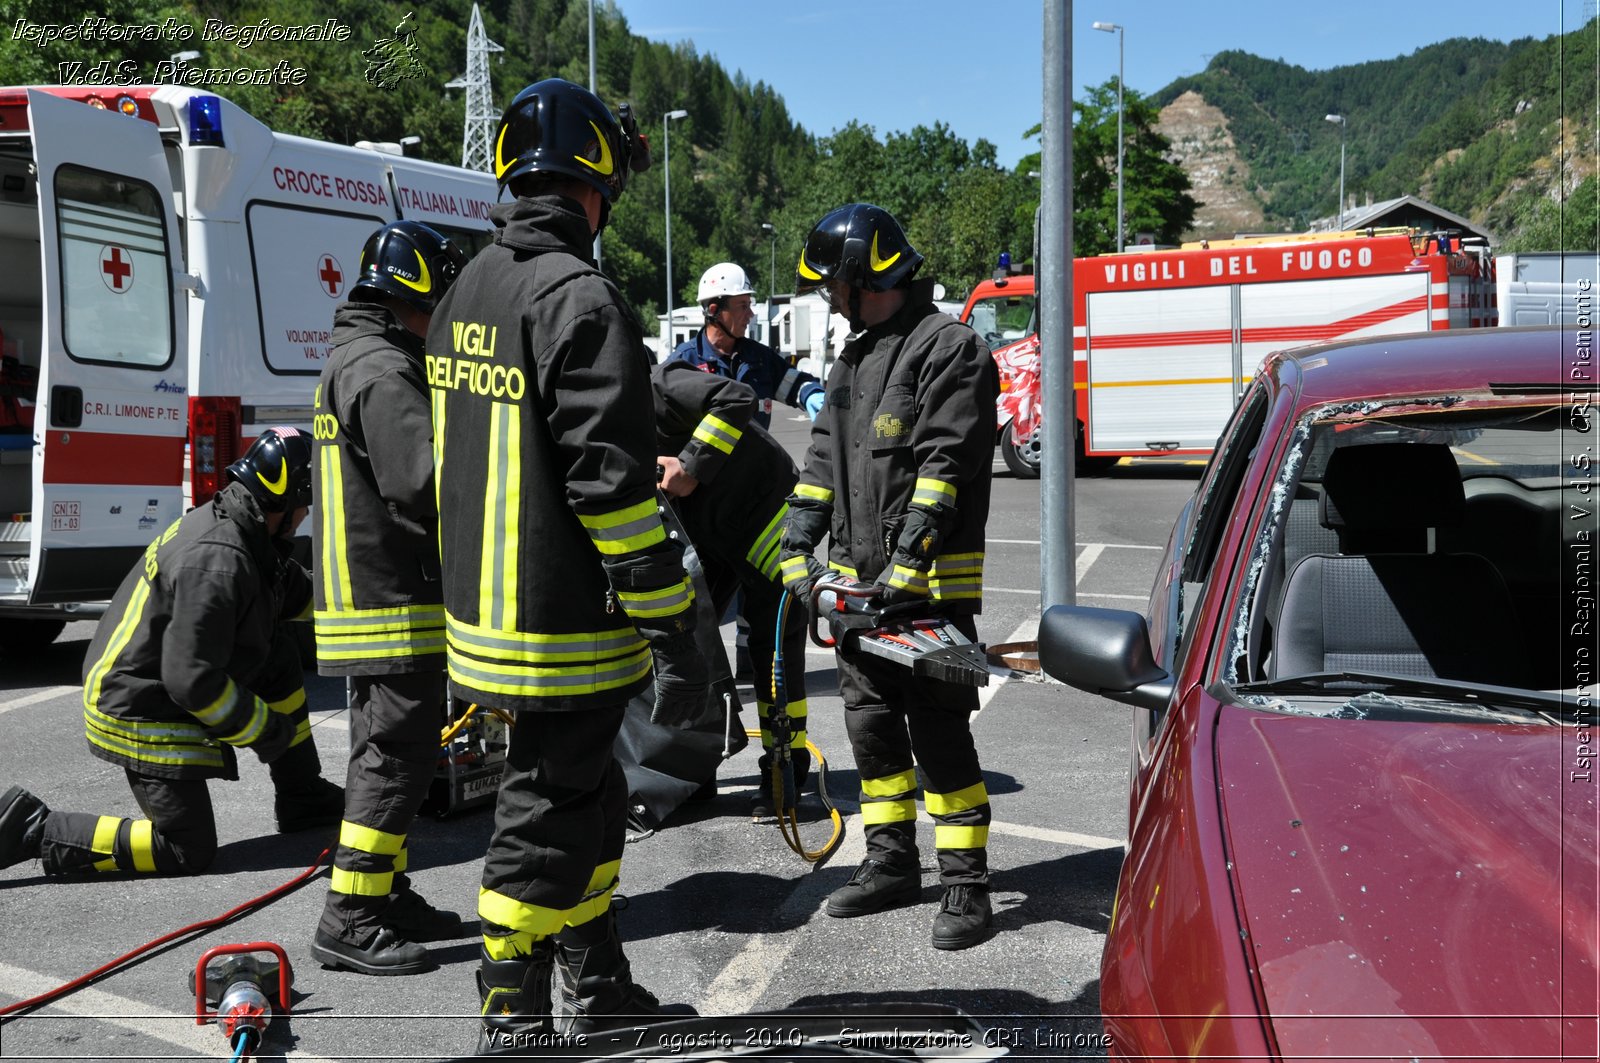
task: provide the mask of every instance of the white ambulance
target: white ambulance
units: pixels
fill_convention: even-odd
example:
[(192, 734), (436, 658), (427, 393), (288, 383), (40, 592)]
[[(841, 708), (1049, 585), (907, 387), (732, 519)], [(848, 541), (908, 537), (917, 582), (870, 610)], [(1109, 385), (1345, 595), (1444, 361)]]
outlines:
[(0, 89), (0, 261), (8, 263), (0, 309), (0, 653), (50, 642), (67, 619), (97, 616), (150, 538), (220, 488), (225, 468), (263, 428), (283, 424), (309, 428), (314, 387), (329, 352), (333, 309), (348, 295), (365, 238), (387, 221), (403, 218), (431, 224), (473, 253), (488, 241), (496, 189), (491, 176), (365, 147), (340, 146), (273, 132), (224, 98), (192, 88), (61, 87)]

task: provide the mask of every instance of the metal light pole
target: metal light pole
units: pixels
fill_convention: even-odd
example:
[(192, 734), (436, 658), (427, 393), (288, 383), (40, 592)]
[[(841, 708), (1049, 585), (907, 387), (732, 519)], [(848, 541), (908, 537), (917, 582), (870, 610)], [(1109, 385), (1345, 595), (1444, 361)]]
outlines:
[(775, 253), (776, 232), (773, 222), (761, 223), (761, 229), (771, 237), (769, 269), (769, 287), (766, 316), (767, 332), (765, 340), (769, 346), (777, 346), (771, 342), (773, 327), (773, 299), (776, 289)]
[(666, 336), (667, 354), (671, 354), (673, 297), (670, 192), (670, 143), (669, 136), (670, 120), (686, 118), (689, 114), (686, 110), (678, 109), (663, 113), (663, 149), (664, 171), (666, 267)]
[(1124, 26), (1115, 23), (1096, 21), (1091, 25), (1095, 30), (1117, 33), (1119, 46), (1118, 104), (1117, 155), (1117, 194), (1116, 253), (1122, 253), (1125, 248), (1124, 217), (1124, 70)]
[(1324, 120), (1337, 124), (1340, 129), (1340, 171), (1337, 228), (1340, 232), (1344, 229), (1343, 218), (1345, 210), (1345, 136), (1346, 118), (1341, 114), (1327, 114)]
[[(596, 93), (596, 82), (594, 5), (593, 0), (588, 1), (588, 87), (591, 94)], [(593, 257), (597, 268), (601, 267), (601, 239), (600, 234), (596, 232), (593, 242)]]

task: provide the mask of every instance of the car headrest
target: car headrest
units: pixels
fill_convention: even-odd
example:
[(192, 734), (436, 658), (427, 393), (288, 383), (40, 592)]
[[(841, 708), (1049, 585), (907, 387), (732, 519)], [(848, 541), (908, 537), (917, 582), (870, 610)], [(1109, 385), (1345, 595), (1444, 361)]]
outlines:
[(1465, 497), (1458, 465), (1447, 445), (1427, 443), (1381, 443), (1337, 448), (1331, 453), (1324, 473), (1321, 523), (1329, 528), (1359, 531), (1400, 531), (1455, 526), (1464, 519)]

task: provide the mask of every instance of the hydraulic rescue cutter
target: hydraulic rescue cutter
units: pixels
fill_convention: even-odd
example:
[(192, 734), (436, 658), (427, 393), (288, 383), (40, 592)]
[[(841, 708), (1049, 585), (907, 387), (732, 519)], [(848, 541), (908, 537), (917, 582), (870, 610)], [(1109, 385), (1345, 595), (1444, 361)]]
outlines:
[[(822, 647), (838, 647), (844, 654), (864, 654), (884, 659), (909, 669), (913, 675), (968, 686), (987, 686), (990, 674), (983, 646), (968, 639), (951, 621), (932, 612), (936, 602), (915, 601), (874, 608), (869, 599), (881, 589), (876, 584), (842, 580), (817, 582), (811, 593), (812, 641)], [(817, 621), (826, 616), (831, 635), (820, 635)]]

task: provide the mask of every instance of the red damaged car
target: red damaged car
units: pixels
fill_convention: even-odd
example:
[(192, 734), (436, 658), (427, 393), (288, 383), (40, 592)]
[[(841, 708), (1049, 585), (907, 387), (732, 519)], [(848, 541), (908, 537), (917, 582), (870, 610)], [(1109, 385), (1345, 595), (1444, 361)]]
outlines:
[(1597, 548), (1600, 538), (1596, 362), (1590, 330), (1477, 329), (1302, 348), (1268, 357), (1246, 389), (1173, 533), (1145, 613), (1065, 606), (1049, 609), (1040, 627), (1041, 661), (1051, 676), (1134, 707), (1129, 840), (1102, 962), (1101, 1005), (1115, 1058), (1299, 1059), (1596, 1059), (1600, 987), (1600, 808), (1596, 770)]

